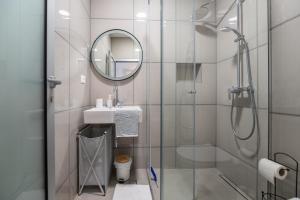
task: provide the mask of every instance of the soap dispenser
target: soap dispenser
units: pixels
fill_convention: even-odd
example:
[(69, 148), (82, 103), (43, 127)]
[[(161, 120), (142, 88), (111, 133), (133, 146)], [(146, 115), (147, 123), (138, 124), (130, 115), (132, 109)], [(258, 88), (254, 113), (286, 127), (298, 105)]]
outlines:
[(107, 102), (107, 106), (108, 108), (112, 108), (112, 96), (110, 93), (108, 96)]

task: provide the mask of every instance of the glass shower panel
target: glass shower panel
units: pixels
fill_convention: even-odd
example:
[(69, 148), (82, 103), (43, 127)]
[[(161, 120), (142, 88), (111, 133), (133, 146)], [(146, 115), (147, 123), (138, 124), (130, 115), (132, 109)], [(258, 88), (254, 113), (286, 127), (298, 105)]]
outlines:
[(194, 154), (193, 147), (195, 139), (195, 100), (196, 96), (195, 89), (195, 78), (200, 69), (200, 65), (195, 63), (195, 36), (193, 23), (191, 19), (193, 10), (193, 0), (177, 0), (163, 6), (164, 13), (162, 17), (163, 48), (162, 61), (162, 128), (162, 148), (161, 189), (161, 198), (168, 200), (185, 199), (190, 200), (194, 199), (194, 180), (195, 182)]
[[(163, 41), (162, 70), (162, 92), (163, 96), (162, 107), (162, 135), (161, 198), (168, 199), (228, 200), (259, 199), (262, 190), (266, 191), (266, 181), (258, 175), (257, 164), (259, 159), (268, 156), (268, 33), (267, 0), (243, 0), (239, 9), (238, 1), (208, 0), (185, 0), (165, 1), (163, 3), (162, 29)], [(253, 82), (253, 87), (256, 113), (251, 108), (253, 104), (249, 91), (246, 90), (250, 83), (248, 66), (250, 66)], [(241, 140), (234, 136), (233, 127), (237, 126), (239, 136), (244, 137), (250, 134), (253, 126), (253, 116), (255, 116), (255, 127), (253, 135), (245, 140)], [(240, 55), (238, 51), (237, 34), (229, 28), (237, 30), (245, 36), (245, 43), (240, 43)], [(233, 99), (233, 93), (228, 90), (239, 85), (243, 91)], [(250, 65), (248, 65), (247, 57), (246, 41), (249, 46)], [(228, 27), (225, 32), (219, 30), (223, 27)]]
[(45, 199), (45, 162), (44, 109), (44, 39), (45, 1), (39, 0), (1, 0), (0, 5), (0, 106), (0, 176), (0, 199), (11, 200), (19, 199), (26, 200), (41, 200)]

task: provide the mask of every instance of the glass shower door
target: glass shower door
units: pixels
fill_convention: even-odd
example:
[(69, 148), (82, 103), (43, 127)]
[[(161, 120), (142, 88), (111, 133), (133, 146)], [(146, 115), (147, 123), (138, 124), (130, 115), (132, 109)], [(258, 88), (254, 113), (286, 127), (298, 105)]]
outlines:
[[(200, 71), (201, 64), (195, 62), (195, 35), (193, 23), (190, 15), (193, 11), (192, 0), (187, 2), (178, 0), (164, 6), (164, 13), (162, 17), (162, 43), (163, 47), (162, 58), (162, 127), (161, 160), (161, 199), (168, 200), (178, 200), (180, 199), (191, 200), (195, 199), (195, 170), (194, 161), (195, 153), (194, 149), (195, 141), (195, 137), (196, 91), (195, 82), (197, 75)], [(175, 9), (174, 16), (166, 11), (170, 9)]]
[(45, 0), (2, 0), (0, 3), (0, 129), (0, 199), (7, 200), (41, 200), (45, 199), (45, 135), (44, 128), (45, 124), (44, 117), (45, 110), (44, 105), (44, 40)]

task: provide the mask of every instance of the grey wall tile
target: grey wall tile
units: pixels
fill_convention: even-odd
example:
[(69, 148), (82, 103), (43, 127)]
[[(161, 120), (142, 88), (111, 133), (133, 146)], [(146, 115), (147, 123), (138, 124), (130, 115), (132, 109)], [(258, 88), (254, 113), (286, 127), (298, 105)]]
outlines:
[(253, 198), (256, 199), (256, 182), (257, 184), (256, 176), (257, 172), (256, 169), (244, 163), (240, 160), (232, 156), (226, 152), (221, 149), (217, 149), (217, 168), (224, 176), (230, 180), (241, 189), (248, 195)]
[(258, 88), (257, 86), (258, 94), (258, 102), (257, 104), (259, 108), (268, 108), (268, 87), (269, 83), (268, 76), (269, 75), (268, 68), (268, 45), (264, 45), (264, 46), (258, 48), (258, 65), (257, 69), (258, 73), (257, 72), (258, 80)]
[(272, 30), (272, 108), (273, 112), (278, 112), (296, 114), (300, 114), (300, 94), (298, 86), (300, 84), (298, 75), (300, 72), (299, 64), (300, 62), (300, 58), (298, 52), (300, 44), (299, 36), (300, 32), (300, 17), (291, 21), (276, 28)]
[(277, 25), (300, 14), (300, 2), (297, 0), (290, 0), (283, 3), (282, 2), (281, 0), (272, 0), (271, 2), (272, 10), (271, 8), (271, 13), (272, 19), (271, 17), (272, 23), (272, 27)]
[[(260, 111), (259, 114), (262, 117), (259, 117), (259, 123), (260, 131), (259, 136), (257, 130), (257, 124), (253, 137), (246, 141), (235, 140), (231, 126), (230, 117), (230, 106), (218, 106), (218, 121), (217, 142), (217, 146), (228, 152), (237, 158), (239, 158), (253, 167), (256, 167), (257, 163), (257, 155), (259, 152), (259, 150), (264, 151), (264, 153), (260, 153), (265, 156), (267, 150), (265, 146), (261, 146), (266, 144), (266, 139), (268, 138), (267, 133), (267, 111)], [(251, 109), (247, 108), (243, 108), (242, 110), (239, 110), (239, 117), (235, 118), (236, 116), (235, 111), (233, 118), (239, 120), (239, 132), (240, 136), (246, 136), (249, 134), (252, 127), (252, 113)]]

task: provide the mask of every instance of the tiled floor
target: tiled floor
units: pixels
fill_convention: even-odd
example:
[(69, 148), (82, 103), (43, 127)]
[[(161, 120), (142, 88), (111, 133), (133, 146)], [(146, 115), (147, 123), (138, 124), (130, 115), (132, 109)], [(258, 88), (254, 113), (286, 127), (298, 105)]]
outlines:
[[(115, 176), (113, 176), (108, 188), (106, 196), (103, 196), (98, 193), (96, 193), (100, 191), (96, 189), (98, 188), (92, 188), (85, 189), (81, 195), (76, 197), (75, 200), (112, 200), (115, 187), (115, 186), (117, 183)], [(135, 174), (131, 173), (132, 175), (130, 179), (127, 184), (135, 184), (135, 183), (143, 185), (148, 185), (149, 183), (146, 169), (137, 169), (136, 171), (135, 169)]]

